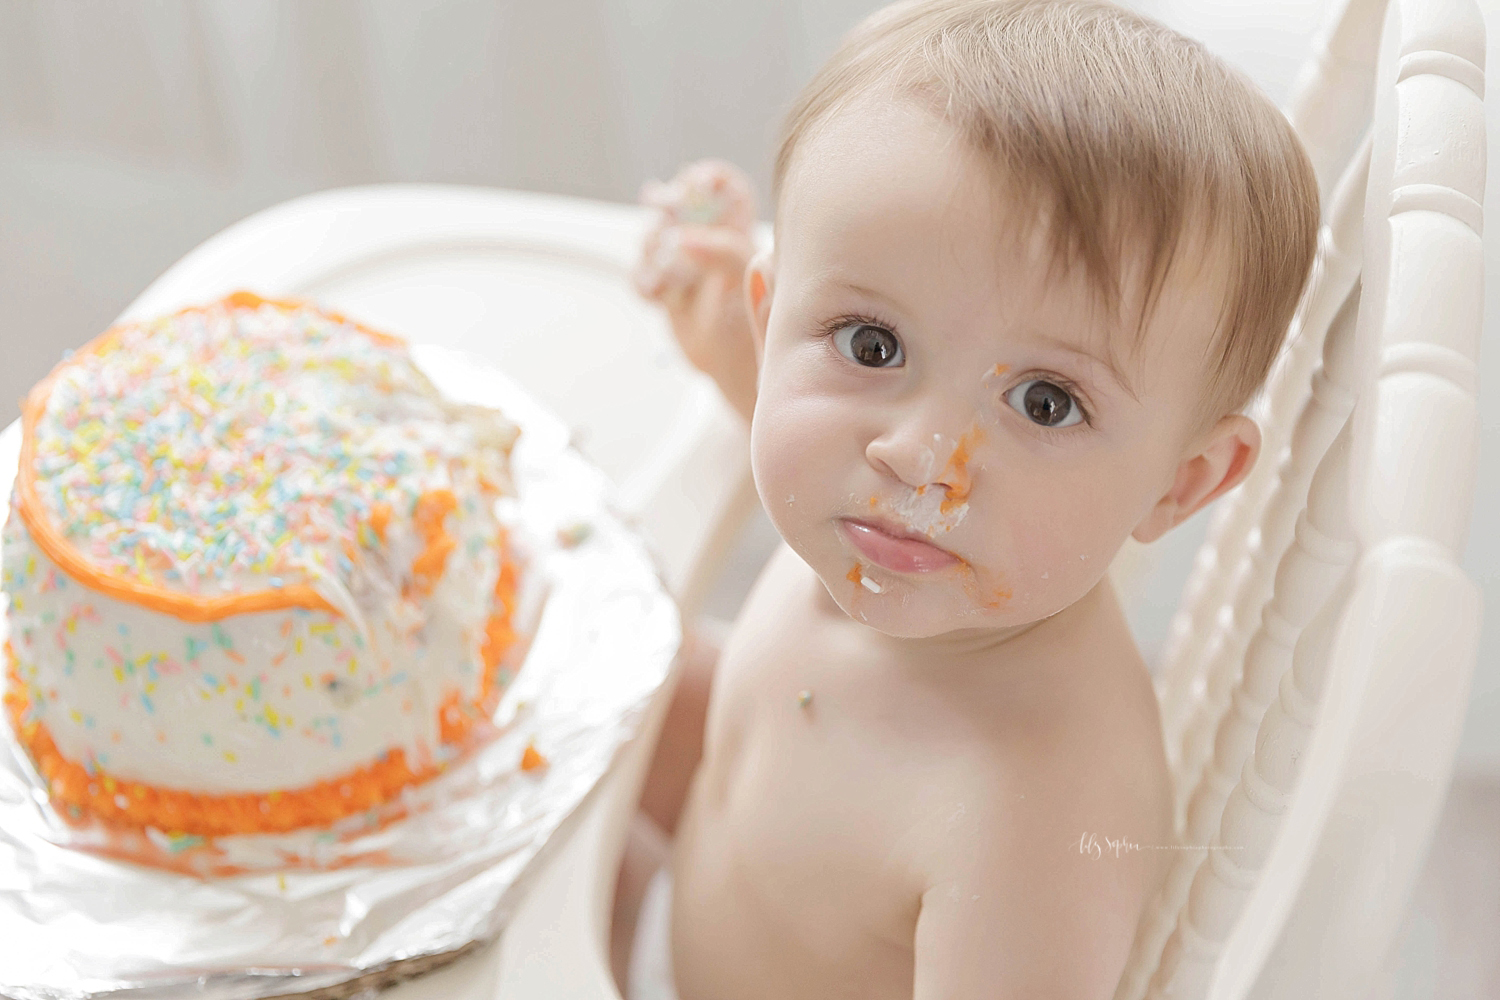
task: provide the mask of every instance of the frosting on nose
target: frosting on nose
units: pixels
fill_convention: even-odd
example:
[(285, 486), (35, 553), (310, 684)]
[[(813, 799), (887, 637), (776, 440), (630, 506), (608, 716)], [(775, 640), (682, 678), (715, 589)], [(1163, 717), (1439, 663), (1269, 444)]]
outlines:
[[(984, 436), (976, 420), (957, 442), (941, 433), (933, 433), (931, 445), (923, 445), (919, 453), (921, 469), (916, 474), (922, 485), (905, 488), (890, 504), (890, 512), (910, 530), (932, 538), (953, 530), (966, 516), (970, 505), (966, 502), (972, 482), (968, 466), (975, 447)], [(871, 497), (873, 508), (877, 498)]]
[(967, 502), (949, 504), (946, 490), (924, 486), (913, 489), (909, 488), (893, 502), (891, 511), (909, 530), (924, 534), (931, 538), (950, 531), (963, 521), (969, 510)]
[(940, 459), (939, 455), (947, 456), (956, 448), (956, 441), (940, 433), (933, 433), (931, 445), (923, 445), (920, 451), (921, 459), (921, 467), (917, 474), (922, 483), (932, 483), (936, 478), (946, 463), (946, 458)]

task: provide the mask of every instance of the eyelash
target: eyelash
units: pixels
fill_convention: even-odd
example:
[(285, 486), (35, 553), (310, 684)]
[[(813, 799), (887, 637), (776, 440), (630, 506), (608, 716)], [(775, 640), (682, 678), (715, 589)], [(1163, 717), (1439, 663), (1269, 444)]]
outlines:
[(840, 316), (826, 322), (820, 327), (819, 338), (829, 338), (840, 329), (855, 324), (863, 324), (882, 328), (890, 332), (900, 340), (901, 336), (895, 325), (876, 315), (867, 313), (848, 313)]
[[(1021, 379), (1011, 384), (1010, 389), (1029, 380), (1041, 379), (1052, 383), (1068, 392), (1079, 409), (1084, 424), (1092, 428), (1093, 424), (1091, 408), (1084, 404), (1082, 390), (1074, 381), (1058, 374), (1045, 371), (1029, 372)], [(894, 324), (873, 313), (847, 313), (823, 323), (819, 331), (819, 339), (827, 339), (840, 329), (852, 324), (866, 324), (886, 329), (900, 339), (901, 335)], [(1058, 429), (1043, 426), (1027, 421), (1034, 430), (1055, 440), (1067, 436), (1069, 428)]]

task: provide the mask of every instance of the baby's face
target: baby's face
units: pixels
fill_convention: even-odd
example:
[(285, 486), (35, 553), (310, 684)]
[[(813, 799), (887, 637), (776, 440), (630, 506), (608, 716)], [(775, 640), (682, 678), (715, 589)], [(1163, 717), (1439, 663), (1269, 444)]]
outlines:
[[(869, 102), (841, 114), (805, 140), (784, 183), (752, 440), (752, 462), (760, 497), (780, 534), (815, 571), (844, 612), (891, 636), (927, 637), (958, 629), (1013, 627), (1055, 614), (1095, 586), (1127, 535), (1160, 533), (1152, 518), (1195, 440), (1194, 408), (1205, 380), (1204, 355), (1221, 301), (1223, 281), (1215, 266), (1191, 264), (1163, 288), (1138, 351), (1130, 328), (1096, 304), (1083, 275), (1048, 271), (1050, 256), (1041, 227), (1028, 232), (996, 189), (995, 177), (950, 127), (916, 106)], [(1106, 346), (1113, 342), (1123, 370), (1113, 372)]]

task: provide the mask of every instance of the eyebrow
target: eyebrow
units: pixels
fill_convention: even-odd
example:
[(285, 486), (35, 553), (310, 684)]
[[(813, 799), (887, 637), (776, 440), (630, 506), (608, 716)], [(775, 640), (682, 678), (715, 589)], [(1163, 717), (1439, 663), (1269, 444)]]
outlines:
[(868, 297), (878, 299), (885, 303), (895, 310), (904, 314), (906, 313), (901, 304), (888, 295), (873, 289), (848, 281), (838, 281), (837, 284), (846, 289)]
[(1064, 340), (1050, 337), (1041, 337), (1042, 341), (1051, 347), (1076, 356), (1104, 370), (1121, 390), (1125, 392), (1133, 401), (1139, 403), (1139, 397), (1130, 383), (1119, 369), (1106, 357), (1101, 357)]

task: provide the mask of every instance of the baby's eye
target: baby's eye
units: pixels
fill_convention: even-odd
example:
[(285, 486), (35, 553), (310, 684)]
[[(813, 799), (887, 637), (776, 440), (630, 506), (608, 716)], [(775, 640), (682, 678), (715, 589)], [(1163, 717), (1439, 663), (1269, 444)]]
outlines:
[(1067, 391), (1053, 383), (1042, 379), (1031, 379), (1017, 385), (1007, 393), (1005, 397), (1009, 405), (1039, 425), (1050, 428), (1066, 427), (1081, 422), (1083, 418), (1082, 409)]
[(832, 334), (833, 343), (841, 355), (860, 365), (879, 368), (900, 366), (905, 360), (899, 340), (891, 331), (872, 324), (857, 322), (838, 327)]

